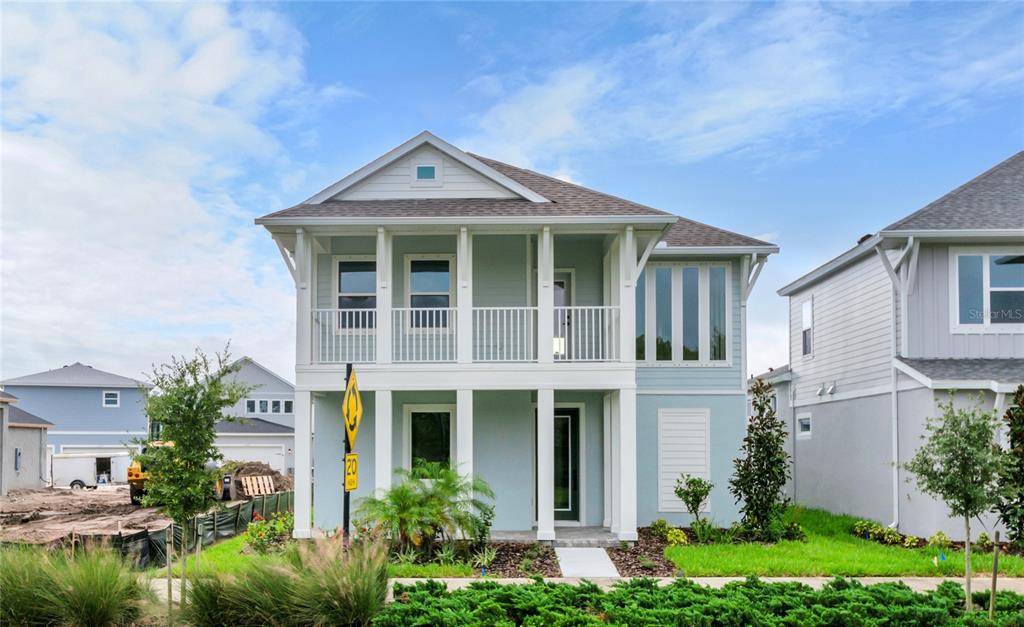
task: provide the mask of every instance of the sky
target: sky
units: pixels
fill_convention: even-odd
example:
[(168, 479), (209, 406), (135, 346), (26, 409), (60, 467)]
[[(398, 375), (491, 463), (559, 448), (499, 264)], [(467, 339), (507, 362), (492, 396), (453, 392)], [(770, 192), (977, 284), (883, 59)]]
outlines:
[(752, 374), (787, 362), (787, 305), (774, 291), (850, 246), (1024, 148), (1024, 3), (999, 3), (581, 4), (336, 3), (230, 4), (4, 4), (0, 6), (2, 118), (0, 153), (0, 379), (79, 362), (139, 379), (173, 354), (220, 350), (229, 339), (233, 355), (248, 355), (293, 380), (295, 288), (271, 239), (252, 219), (303, 200), (426, 128), (462, 148), (781, 245), (762, 273), (748, 308), (748, 367)]

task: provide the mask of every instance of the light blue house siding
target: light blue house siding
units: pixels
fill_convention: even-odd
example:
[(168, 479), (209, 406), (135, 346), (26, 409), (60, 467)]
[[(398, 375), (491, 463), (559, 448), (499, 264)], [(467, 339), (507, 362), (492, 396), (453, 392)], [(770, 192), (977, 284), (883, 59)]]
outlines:
[[(48, 442), (58, 454), (66, 446), (109, 446), (129, 444), (132, 439), (146, 436), (148, 425), (141, 393), (138, 388), (29, 386), (7, 385), (5, 391), (17, 397), (19, 407), (55, 424), (48, 431)], [(120, 407), (103, 407), (102, 400), (104, 391), (120, 391)]]

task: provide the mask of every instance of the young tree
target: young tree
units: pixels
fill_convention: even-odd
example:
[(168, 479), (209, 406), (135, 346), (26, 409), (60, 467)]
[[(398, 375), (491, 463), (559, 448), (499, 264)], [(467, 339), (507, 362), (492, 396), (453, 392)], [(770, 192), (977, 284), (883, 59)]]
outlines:
[(1004, 418), (1008, 431), (1008, 449), (1006, 453), (1005, 463), (1001, 471), (998, 483), (999, 487), (999, 501), (996, 507), (1000, 514), (1000, 518), (1007, 529), (1009, 540), (1019, 548), (1024, 548), (1024, 384), (1017, 388), (1012, 401), (1012, 406), (1008, 407)]
[[(145, 410), (151, 422), (159, 424), (163, 446), (146, 446), (137, 458), (147, 470), (146, 489), (142, 504), (161, 506), (166, 514), (182, 529), (186, 529), (187, 521), (210, 508), (216, 501), (216, 472), (209, 463), (222, 458), (215, 444), (215, 424), (225, 417), (223, 412), (244, 398), (252, 389), (228, 377), (240, 368), (231, 363), (227, 347), (212, 360), (198, 349), (192, 358), (172, 357), (171, 363), (155, 367), (151, 376), (153, 389), (145, 391)], [(186, 569), (187, 551), (181, 551), (181, 604), (185, 600), (187, 576)], [(183, 534), (183, 545), (188, 538)]]
[(926, 426), (927, 434), (922, 437), (924, 443), (905, 467), (916, 479), (917, 486), (921, 491), (945, 502), (951, 514), (963, 518), (965, 531), (965, 576), (966, 604), (968, 611), (973, 609), (971, 594), (971, 519), (993, 509), (998, 499), (998, 487), (997, 482), (1002, 464), (1002, 453), (995, 442), (998, 420), (994, 413), (985, 411), (980, 406), (956, 409), (952, 397), (946, 404), (938, 404), (943, 413), (939, 420), (928, 418)]
[(742, 456), (734, 460), (734, 474), (730, 481), (730, 491), (741, 506), (744, 528), (761, 539), (773, 541), (778, 539), (778, 531), (787, 500), (784, 494), (785, 485), (790, 475), (790, 457), (784, 447), (787, 432), (785, 423), (778, 418), (774, 407), (772, 385), (759, 379), (752, 386), (754, 416), (750, 418), (741, 450)]
[(684, 472), (676, 482), (675, 492), (693, 518), (695, 524), (700, 522), (700, 512), (707, 501), (714, 486), (710, 481)]

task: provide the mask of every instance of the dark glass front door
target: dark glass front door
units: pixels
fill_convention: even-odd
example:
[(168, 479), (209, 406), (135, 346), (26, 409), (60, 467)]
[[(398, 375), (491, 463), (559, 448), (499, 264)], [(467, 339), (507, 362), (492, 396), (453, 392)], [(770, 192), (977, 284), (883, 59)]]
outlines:
[(554, 414), (554, 461), (553, 465), (554, 483), (554, 520), (576, 521), (580, 519), (579, 510), (580, 443), (579, 410), (575, 408), (556, 408)]

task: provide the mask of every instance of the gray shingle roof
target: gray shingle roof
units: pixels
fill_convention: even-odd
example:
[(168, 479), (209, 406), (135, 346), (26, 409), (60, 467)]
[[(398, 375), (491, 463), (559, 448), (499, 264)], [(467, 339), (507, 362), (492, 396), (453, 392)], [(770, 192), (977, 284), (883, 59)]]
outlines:
[(1019, 384), (1024, 384), (1024, 359), (1014, 359), (1010, 358), (1000, 359), (917, 359), (900, 357), (900, 361), (934, 381), (994, 381), (998, 383)]
[(887, 227), (883, 231), (954, 230), (997, 229), (1024, 229), (1024, 151), (1021, 151), (968, 182), (917, 211)]
[(3, 381), (3, 385), (16, 386), (89, 387), (134, 388), (145, 383), (134, 379), (96, 369), (90, 366), (76, 362), (60, 368), (10, 379)]
[(240, 420), (232, 421), (221, 421), (216, 424), (216, 433), (223, 433), (240, 434), (263, 433), (270, 433), (293, 434), (294, 428), (258, 418), (247, 417)]
[(661, 241), (669, 247), (718, 246), (774, 246), (774, 244), (711, 226), (681, 217), (671, 227)]
[(9, 416), (9, 423), (13, 424), (39, 426), (45, 428), (50, 426), (54, 426), (54, 424), (22, 409), (13, 404), (8, 406)]

